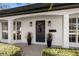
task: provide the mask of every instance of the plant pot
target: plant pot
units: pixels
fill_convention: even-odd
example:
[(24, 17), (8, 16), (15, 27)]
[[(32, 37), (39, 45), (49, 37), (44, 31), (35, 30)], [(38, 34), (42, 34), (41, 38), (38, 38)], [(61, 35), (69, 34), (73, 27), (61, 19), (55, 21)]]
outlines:
[(47, 46), (50, 47), (51, 47), (52, 40), (49, 40), (48, 38), (47, 42)]
[(31, 46), (31, 40), (27, 40), (29, 46), (30, 44)]

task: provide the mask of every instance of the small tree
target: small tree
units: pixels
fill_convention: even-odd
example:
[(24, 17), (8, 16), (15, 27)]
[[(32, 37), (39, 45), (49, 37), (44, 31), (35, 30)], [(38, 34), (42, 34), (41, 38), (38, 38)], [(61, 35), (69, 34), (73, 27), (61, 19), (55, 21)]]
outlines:
[(27, 39), (28, 45), (31, 45), (32, 36), (31, 32), (28, 32)]
[(51, 47), (52, 41), (52, 33), (48, 33), (47, 40), (47, 46), (50, 47)]

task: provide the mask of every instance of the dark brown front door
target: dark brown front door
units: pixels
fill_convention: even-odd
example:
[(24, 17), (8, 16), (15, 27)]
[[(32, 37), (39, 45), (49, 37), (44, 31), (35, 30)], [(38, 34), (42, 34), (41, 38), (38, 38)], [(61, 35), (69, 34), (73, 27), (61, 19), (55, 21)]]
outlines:
[(36, 21), (36, 42), (45, 42), (45, 21)]

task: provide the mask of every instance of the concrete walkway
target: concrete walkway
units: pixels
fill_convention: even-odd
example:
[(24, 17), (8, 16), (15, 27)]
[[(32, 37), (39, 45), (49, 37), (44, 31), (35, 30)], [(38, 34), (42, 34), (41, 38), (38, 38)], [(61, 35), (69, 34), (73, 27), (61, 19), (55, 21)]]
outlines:
[(42, 49), (46, 47), (45, 45), (37, 45), (33, 44), (30, 46), (26, 45), (28, 44), (21, 43), (17, 43), (19, 44), (14, 44), (17, 46), (22, 48), (23, 52), (22, 51), (22, 56), (41, 56), (42, 54)]

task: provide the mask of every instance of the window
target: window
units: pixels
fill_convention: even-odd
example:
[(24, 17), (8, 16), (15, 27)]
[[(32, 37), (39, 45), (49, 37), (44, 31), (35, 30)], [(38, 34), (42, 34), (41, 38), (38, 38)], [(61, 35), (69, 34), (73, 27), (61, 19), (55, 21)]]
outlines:
[(2, 32), (2, 39), (8, 39), (8, 33), (4, 32)]
[(71, 18), (69, 21), (69, 27), (70, 33), (75, 33), (76, 31), (76, 18)]
[(16, 40), (21, 40), (21, 22), (19, 21), (15, 21), (13, 24), (14, 33), (13, 34), (13, 39)]
[(72, 23), (76, 23), (76, 18), (70, 18), (69, 22)]
[(2, 22), (2, 30), (8, 30), (8, 22)]
[[(13, 23), (13, 39), (16, 40), (21, 40), (21, 22), (19, 21), (17, 21)], [(2, 39), (8, 39), (8, 22), (2, 22)]]
[(8, 22), (2, 22), (2, 39), (8, 39)]
[(69, 42), (79, 43), (79, 18), (70, 18), (69, 21)]
[(77, 27), (77, 23), (76, 25), (77, 21), (76, 18), (70, 18), (69, 21), (69, 35), (70, 33), (69, 38), (69, 42), (73, 42), (76, 43), (76, 33), (77, 29), (76, 31)]
[(21, 22), (17, 22), (17, 40), (20, 40), (21, 38)]
[(76, 35), (69, 35), (69, 42), (76, 42)]

